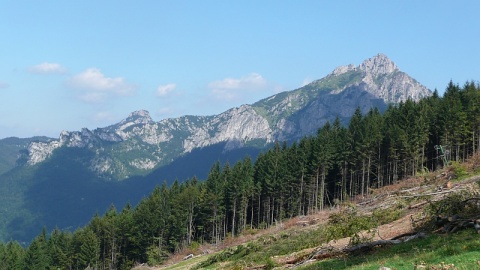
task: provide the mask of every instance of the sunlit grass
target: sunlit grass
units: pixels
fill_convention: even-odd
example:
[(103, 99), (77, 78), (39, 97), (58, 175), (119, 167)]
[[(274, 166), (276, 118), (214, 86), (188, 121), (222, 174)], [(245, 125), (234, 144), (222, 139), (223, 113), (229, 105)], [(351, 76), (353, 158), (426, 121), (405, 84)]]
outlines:
[(448, 235), (432, 235), (424, 239), (421, 239), (397, 245), (375, 249), (367, 253), (338, 258), (322, 261), (300, 268), (301, 269), (379, 269), (382, 265), (394, 269), (413, 269), (417, 265), (425, 266), (425, 269), (480, 269), (480, 238), (474, 229), (468, 229), (457, 233)]

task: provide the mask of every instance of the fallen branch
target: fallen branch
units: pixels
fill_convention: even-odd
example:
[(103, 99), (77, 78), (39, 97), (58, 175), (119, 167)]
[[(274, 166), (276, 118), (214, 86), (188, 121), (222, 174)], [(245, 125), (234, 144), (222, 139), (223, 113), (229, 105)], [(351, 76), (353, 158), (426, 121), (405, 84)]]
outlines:
[(295, 264), (295, 266), (301, 265), (313, 260), (320, 260), (339, 256), (353, 253), (361, 250), (370, 249), (378, 246), (382, 246), (398, 244), (417, 239), (426, 237), (426, 233), (421, 232), (417, 233), (409, 233), (400, 235), (393, 238), (389, 240), (379, 240), (371, 242), (359, 244), (351, 247), (347, 247), (340, 250), (330, 247), (322, 248), (313, 252), (309, 257), (305, 259), (305, 255), (300, 258), (295, 258), (286, 262), (289, 264)]
[(377, 246), (381, 246), (398, 244), (413, 240), (414, 239), (423, 238), (427, 235), (424, 233), (420, 232), (415, 234), (408, 236), (400, 238), (399, 237), (395, 237), (395, 239), (387, 240), (379, 240), (371, 242), (359, 244), (348, 248), (344, 249), (344, 252), (349, 253), (355, 252), (361, 250), (370, 249)]
[(430, 201), (425, 201), (412, 205), (408, 206), (408, 209), (412, 209), (417, 208), (424, 205), (428, 203)]
[(428, 193), (424, 194), (412, 195), (404, 195), (399, 197), (407, 198), (410, 198), (426, 196), (437, 195), (450, 193), (455, 192), (460, 190), (455, 190), (451, 189), (453, 190), (447, 190), (439, 192)]

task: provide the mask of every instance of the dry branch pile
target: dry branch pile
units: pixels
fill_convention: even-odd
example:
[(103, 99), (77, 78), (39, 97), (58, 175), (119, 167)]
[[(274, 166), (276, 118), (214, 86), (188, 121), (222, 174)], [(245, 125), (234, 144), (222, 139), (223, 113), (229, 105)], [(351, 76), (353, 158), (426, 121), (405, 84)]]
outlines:
[(441, 205), (440, 206), (436, 216), (434, 218), (434, 222), (437, 228), (434, 232), (439, 233), (452, 233), (462, 229), (469, 228), (474, 228), (480, 234), (480, 197), (474, 197), (462, 201), (454, 208), (461, 210), (463, 213), (455, 213), (448, 215), (441, 215), (442, 210), (446, 207), (448, 202)]

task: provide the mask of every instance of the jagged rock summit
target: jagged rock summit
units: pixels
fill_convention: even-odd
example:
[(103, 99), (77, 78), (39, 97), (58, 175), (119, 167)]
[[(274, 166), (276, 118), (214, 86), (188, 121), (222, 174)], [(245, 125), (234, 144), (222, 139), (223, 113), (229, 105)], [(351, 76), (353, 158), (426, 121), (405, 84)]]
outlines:
[[(432, 92), (405, 73), (399, 70), (395, 63), (382, 53), (366, 60), (358, 66), (351, 65), (337, 67), (328, 77), (338, 77), (346, 74), (351, 75), (358, 73), (360, 73), (362, 78), (361, 80), (348, 86), (356, 86), (382, 99), (387, 103), (399, 103), (411, 99), (416, 101), (422, 98), (430, 96)], [(316, 81), (320, 82), (326, 78)], [(336, 91), (341, 91), (345, 89), (339, 89)]]
[(145, 110), (138, 110), (140, 111), (135, 111), (130, 114), (127, 118), (121, 121), (118, 125), (129, 124), (145, 124), (152, 123), (154, 122), (150, 116), (149, 112)]
[(368, 86), (366, 90), (375, 95), (383, 99), (388, 103), (396, 103), (403, 102), (409, 99), (416, 100), (430, 96), (431, 92), (426, 87), (422, 85), (405, 73), (400, 71), (396, 65), (384, 54), (379, 54), (372, 58), (366, 60), (357, 68), (365, 74), (365, 77), (362, 81)]
[(360, 64), (358, 68), (362, 71), (373, 76), (383, 75), (392, 73), (396, 71), (399, 71), (397, 66), (385, 55), (380, 53), (374, 57), (366, 60), (361, 64)]
[(58, 147), (73, 147), (91, 149), (94, 155), (84, 162), (90, 170), (107, 179), (123, 179), (167, 164), (176, 158), (195, 149), (225, 142), (224, 150), (227, 151), (249, 145), (262, 146), (275, 141), (290, 141), (313, 133), (328, 121), (334, 121), (338, 116), (345, 124), (358, 106), (364, 113), (374, 106), (382, 110), (389, 104), (402, 102), (408, 99), (418, 100), (432, 94), (428, 89), (402, 71), (384, 54), (378, 54), (357, 66), (351, 65), (341, 66), (325, 77), (295, 90), (280, 93), (249, 105), (243, 105), (214, 116), (184, 116), (172, 119), (165, 119), (158, 122), (153, 121), (148, 112), (144, 110), (133, 112), (125, 119), (116, 124), (103, 128), (98, 128), (92, 131), (85, 128), (80, 131), (62, 132), (59, 139), (54, 141), (31, 143), (28, 150), (27, 164), (34, 165), (48, 159)]

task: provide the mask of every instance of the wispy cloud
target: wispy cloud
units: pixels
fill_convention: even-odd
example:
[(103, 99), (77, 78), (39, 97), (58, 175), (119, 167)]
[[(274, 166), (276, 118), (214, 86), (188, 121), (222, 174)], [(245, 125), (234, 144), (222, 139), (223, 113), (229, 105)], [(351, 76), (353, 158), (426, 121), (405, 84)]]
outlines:
[(252, 73), (248, 75), (240, 78), (226, 78), (222, 80), (211, 82), (208, 86), (211, 90), (211, 95), (215, 98), (219, 100), (231, 101), (240, 100), (246, 95), (252, 92), (265, 89), (267, 86), (267, 82), (260, 74)]
[(171, 94), (176, 88), (176, 84), (172, 83), (164, 85), (160, 85), (157, 89), (156, 94), (156, 96), (161, 97), (165, 97)]
[(45, 62), (40, 64), (33, 66), (28, 69), (31, 73), (40, 74), (59, 74), (66, 73), (67, 69), (61, 65), (57, 63), (53, 63)]
[(163, 117), (168, 116), (170, 116), (176, 111), (170, 107), (162, 107), (164, 108), (160, 108), (157, 112), (157, 114)]
[(101, 112), (97, 112), (93, 117), (93, 120), (96, 122), (110, 122), (115, 120), (115, 115), (110, 112), (106, 111), (99, 111)]
[(5, 82), (1, 81), (0, 82), (0, 89), (4, 89), (9, 87), (9, 84)]
[(115, 96), (127, 96), (132, 95), (135, 91), (135, 86), (127, 82), (124, 78), (120, 77), (111, 78), (106, 76), (97, 68), (90, 68), (72, 77), (66, 81), (66, 85), (71, 88), (83, 91), (79, 96), (83, 101), (90, 102), (101, 102), (106, 100), (107, 98)]
[(306, 85), (311, 83), (312, 82), (314, 81), (309, 77), (305, 77), (300, 86), (302, 87)]

